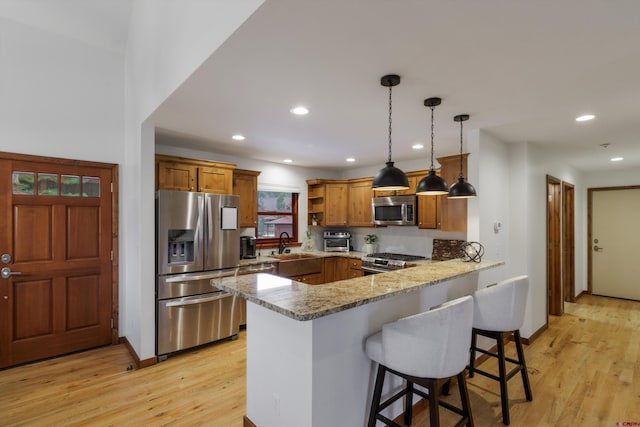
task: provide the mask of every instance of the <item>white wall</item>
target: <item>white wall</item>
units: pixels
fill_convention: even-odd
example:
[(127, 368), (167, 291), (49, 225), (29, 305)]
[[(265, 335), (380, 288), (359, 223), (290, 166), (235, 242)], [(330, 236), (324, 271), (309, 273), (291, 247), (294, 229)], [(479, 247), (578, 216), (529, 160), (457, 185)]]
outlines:
[(155, 355), (155, 321), (154, 294), (155, 290), (154, 221), (148, 220), (154, 217), (154, 138), (153, 123), (145, 123), (153, 111), (195, 71), (229, 36), (241, 24), (262, 4), (264, 0), (238, 2), (223, 0), (205, 2), (194, 0), (168, 0), (158, 7), (158, 3), (151, 0), (137, 0), (133, 5), (126, 55), (125, 78), (126, 116), (125, 131), (125, 159), (121, 177), (121, 196), (123, 201), (121, 223), (121, 333), (127, 336), (141, 360)]
[(0, 151), (115, 163), (121, 163), (123, 158), (123, 114), (124, 110), (123, 81), (124, 56), (105, 49), (99, 49), (65, 36), (47, 32), (0, 17)]

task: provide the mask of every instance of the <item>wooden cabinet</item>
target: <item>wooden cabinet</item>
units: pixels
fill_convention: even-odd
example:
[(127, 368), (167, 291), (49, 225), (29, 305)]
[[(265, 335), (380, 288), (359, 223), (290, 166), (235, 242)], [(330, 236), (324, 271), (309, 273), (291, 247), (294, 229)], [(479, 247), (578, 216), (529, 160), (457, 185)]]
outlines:
[(418, 228), (423, 229), (434, 229), (438, 228), (438, 210), (437, 208), (439, 199), (447, 196), (423, 196), (417, 195), (418, 205), (418, 214), (417, 218)]
[(349, 258), (348, 261), (348, 278), (352, 278), (361, 277), (362, 275), (362, 263), (360, 259), (355, 259)]
[(328, 283), (340, 280), (339, 277), (337, 267), (339, 257), (325, 257), (323, 261), (323, 270), (325, 283)]
[[(445, 196), (439, 196), (438, 205), (438, 229), (445, 231), (465, 232), (467, 229), (467, 203), (466, 199), (450, 199)], [(441, 175), (450, 186), (456, 183), (460, 174), (460, 155), (452, 155), (454, 156), (441, 157), (437, 159), (441, 166)], [(467, 177), (467, 162), (468, 152), (462, 155), (462, 171), (464, 176)]]
[(373, 225), (371, 201), (373, 196), (372, 183), (372, 178), (363, 178), (350, 180), (348, 186), (349, 191), (348, 198), (348, 226), (355, 226), (372, 227)]
[(317, 285), (325, 283), (324, 277), (323, 273), (313, 273), (315, 274), (310, 274), (298, 276), (295, 276), (291, 277), (291, 280), (308, 284), (313, 285)]
[(156, 162), (156, 185), (157, 189), (175, 190), (182, 191), (195, 191), (197, 179), (197, 167), (193, 165), (167, 160), (169, 161), (161, 160)]
[(227, 163), (206, 161), (161, 155), (156, 155), (156, 189), (163, 189), (185, 191), (195, 191), (222, 194), (232, 194), (233, 184), (233, 171), (236, 165)]
[(334, 182), (326, 184), (325, 195), (325, 226), (346, 226), (348, 217), (347, 209), (348, 193), (348, 184), (340, 182)]
[(324, 259), (323, 271), (324, 275), (324, 283), (328, 283), (362, 276), (361, 264), (361, 260), (340, 256), (335, 256), (333, 257), (328, 257)]
[(317, 220), (317, 225), (324, 226), (347, 226), (347, 221), (348, 181), (344, 180), (308, 180), (308, 224), (312, 226), (313, 218)]
[(233, 194), (240, 196), (239, 219), (239, 223), (240, 227), (257, 227), (257, 178), (260, 172), (247, 170), (235, 169), (233, 172)]

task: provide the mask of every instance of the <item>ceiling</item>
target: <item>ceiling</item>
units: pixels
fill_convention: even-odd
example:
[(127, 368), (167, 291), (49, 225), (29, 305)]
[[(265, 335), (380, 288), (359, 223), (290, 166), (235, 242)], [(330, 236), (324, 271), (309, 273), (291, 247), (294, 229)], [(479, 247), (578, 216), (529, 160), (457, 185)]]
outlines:
[[(181, 86), (149, 118), (159, 129), (158, 142), (276, 162), (291, 157), (294, 165), (339, 168), (353, 167), (344, 158), (355, 157), (357, 166), (383, 165), (388, 156), (388, 89), (380, 85), (381, 76), (392, 73), (401, 75), (401, 83), (393, 89), (393, 161), (427, 158), (430, 141), (429, 109), (422, 105), (425, 98), (437, 96), (444, 100), (435, 111), (435, 156), (453, 154), (459, 150), (459, 124), (452, 122), (454, 114), (470, 114), (464, 130), (481, 129), (508, 143), (538, 144), (571, 166), (583, 171), (640, 168), (640, 24), (640, 3), (636, 0), (555, 0), (523, 1), (489, 0), (478, 1), (404, 0), (268, 0)], [(118, 37), (126, 36), (131, 0), (56, 0), (58, 13), (46, 8), (49, 20), (62, 22), (59, 31), (79, 26), (79, 36), (117, 46), (125, 46)], [(84, 12), (95, 21), (97, 9), (102, 20), (93, 33), (78, 15)], [(310, 114), (301, 118), (288, 111), (301, 103), (310, 108)], [(90, 6), (73, 10), (73, 21), (59, 10), (83, 3)], [(575, 117), (588, 113), (596, 114), (594, 121), (577, 123)], [(239, 143), (230, 138), (238, 132), (247, 138)], [(417, 152), (410, 146), (421, 141), (426, 148)], [(623, 162), (609, 162), (612, 156), (624, 156)], [(2, 0), (17, 5), (19, 0)]]

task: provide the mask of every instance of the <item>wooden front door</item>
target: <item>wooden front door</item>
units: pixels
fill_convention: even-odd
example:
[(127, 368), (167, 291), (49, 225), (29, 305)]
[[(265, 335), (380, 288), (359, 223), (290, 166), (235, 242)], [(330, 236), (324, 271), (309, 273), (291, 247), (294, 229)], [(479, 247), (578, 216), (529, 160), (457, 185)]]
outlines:
[(113, 294), (112, 289), (112, 202), (111, 184), (113, 180), (114, 165), (99, 167), (95, 164), (49, 159), (41, 159), (0, 153), (0, 266), (2, 273), (0, 280), (0, 367), (4, 367), (112, 343)]

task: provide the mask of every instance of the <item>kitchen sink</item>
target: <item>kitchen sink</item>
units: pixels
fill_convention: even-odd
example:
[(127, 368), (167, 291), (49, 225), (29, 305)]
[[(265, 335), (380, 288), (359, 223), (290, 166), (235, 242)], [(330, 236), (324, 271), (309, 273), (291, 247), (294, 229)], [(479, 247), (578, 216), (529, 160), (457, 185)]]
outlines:
[(271, 257), (279, 259), (278, 268), (278, 276), (289, 277), (318, 273), (322, 272), (323, 258), (314, 255), (302, 253), (293, 253), (289, 254), (283, 254), (271, 255)]

